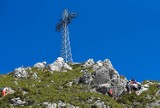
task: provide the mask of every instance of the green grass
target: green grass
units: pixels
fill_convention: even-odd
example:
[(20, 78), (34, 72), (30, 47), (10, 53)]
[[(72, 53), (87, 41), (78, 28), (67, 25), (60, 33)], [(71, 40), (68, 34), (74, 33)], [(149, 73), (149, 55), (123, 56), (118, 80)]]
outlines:
[[(73, 70), (66, 72), (56, 72), (50, 73), (47, 69), (47, 68), (43, 70), (39, 70), (36, 68), (32, 68), (32, 70), (28, 70), (30, 77), (29, 77), (25, 79), (18, 79), (13, 77), (13, 73), (11, 73), (7, 75), (0, 75), (0, 87), (9, 87), (13, 88), (16, 92), (0, 99), (0, 107), (6, 108), (10, 108), (10, 104), (9, 104), (11, 99), (19, 97), (23, 100), (27, 101), (32, 108), (38, 108), (37, 104), (39, 104), (45, 102), (52, 102), (56, 103), (60, 100), (66, 103), (69, 103), (75, 106), (79, 106), (81, 108), (87, 108), (91, 106), (89, 105), (94, 105), (94, 101), (95, 102), (97, 97), (98, 97), (107, 105), (111, 107), (112, 108), (122, 108), (124, 107), (120, 104), (125, 104), (127, 107), (131, 106), (133, 102), (137, 102), (142, 103), (138, 106), (135, 107), (139, 108), (143, 108), (148, 102), (154, 101), (154, 99), (160, 99), (160, 97), (156, 97), (155, 94), (158, 89), (159, 88), (156, 88), (157, 84), (151, 85), (150, 90), (146, 91), (139, 96), (138, 96), (134, 93), (130, 94), (126, 94), (116, 101), (111, 98), (111, 97), (97, 93), (93, 92), (89, 92), (87, 87), (85, 85), (73, 83), (72, 87), (68, 85), (68, 82), (70, 82), (79, 77), (83, 74), (79, 71), (84, 68), (79, 64), (75, 65), (69, 65), (72, 66)], [(36, 71), (38, 78), (34, 79), (32, 76)], [(87, 102), (87, 101), (90, 97), (91, 98), (95, 99), (91, 103)], [(153, 99), (148, 99), (145, 97), (149, 94)], [(88, 68), (88, 72), (91, 73), (93, 72), (91, 68)], [(23, 95), (22, 91), (25, 91), (29, 93), (24, 95)], [(17, 85), (15, 84), (15, 80), (19, 84)], [(28, 108), (28, 106), (23, 107)]]
[[(38, 76), (37, 80), (31, 77), (30, 77), (26, 79), (19, 79), (12, 77), (13, 75), (13, 73), (12, 73), (8, 75), (1, 75), (0, 78), (0, 87), (11, 87), (16, 91), (14, 94), (8, 95), (0, 100), (0, 106), (3, 105), (3, 107), (9, 107), (10, 99), (14, 98), (19, 97), (23, 100), (28, 101), (26, 102), (30, 103), (30, 106), (35, 107), (38, 103), (47, 102), (57, 102), (60, 100), (64, 102), (69, 103), (76, 106), (80, 106), (80, 108), (84, 108), (89, 107), (90, 104), (94, 104), (92, 103), (88, 103), (86, 102), (88, 98), (94, 97), (98, 97), (101, 98), (102, 101), (106, 102), (106, 105), (109, 105), (118, 108), (122, 108), (122, 106), (115, 101), (109, 97), (101, 94), (88, 92), (88, 91), (85, 85), (79, 85), (75, 83), (71, 87), (66, 84), (71, 81), (72, 81), (78, 77), (82, 76), (82, 73), (80, 72), (81, 68), (80, 65), (71, 66), (73, 67), (73, 70), (66, 72), (57, 72), (51, 73), (46, 69), (42, 71), (35, 68), (32, 68), (31, 72), (30, 70), (29, 72), (30, 76), (34, 73), (36, 72)], [(28, 94), (24, 95), (23, 96), (22, 91), (23, 90), (28, 92)], [(17, 86), (14, 82), (15, 82), (15, 80), (18, 84)], [(23, 89), (22, 90), (20, 90), (19, 88)], [(89, 71), (91, 72), (91, 68)]]

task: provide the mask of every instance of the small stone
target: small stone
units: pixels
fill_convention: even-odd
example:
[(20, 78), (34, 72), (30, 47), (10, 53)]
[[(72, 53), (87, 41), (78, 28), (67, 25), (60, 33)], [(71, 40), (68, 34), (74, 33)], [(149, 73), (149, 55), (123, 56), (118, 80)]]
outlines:
[(50, 82), (54, 83), (54, 81), (52, 79)]
[(14, 84), (18, 85), (18, 82), (16, 81), (14, 81)]

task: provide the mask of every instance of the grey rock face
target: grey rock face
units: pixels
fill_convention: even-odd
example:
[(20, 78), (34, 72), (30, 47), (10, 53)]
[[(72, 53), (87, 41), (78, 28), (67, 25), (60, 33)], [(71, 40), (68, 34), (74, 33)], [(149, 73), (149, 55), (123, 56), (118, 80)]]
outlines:
[(35, 67), (39, 69), (44, 69), (46, 65), (46, 61), (42, 62), (43, 63), (39, 62), (37, 63), (32, 67)]
[(102, 84), (106, 83), (110, 81), (110, 77), (108, 69), (106, 67), (102, 67), (99, 69), (95, 72), (94, 72), (93, 76), (94, 74), (94, 80), (95, 84)]
[[(97, 61), (94, 65), (94, 63), (92, 59), (90, 59), (85, 63), (84, 67), (91, 67), (91, 65), (94, 72), (91, 74), (87, 73), (87, 70), (86, 72), (82, 72), (85, 74), (81, 77), (80, 78), (80, 83), (87, 84), (91, 84), (91, 86), (93, 85), (97, 85), (98, 88), (100, 88), (100, 90), (100, 92), (102, 87), (102, 90), (103, 92), (105, 88), (105, 92), (106, 91), (110, 89), (112, 89), (113, 93), (115, 97), (119, 97), (122, 93), (127, 91), (126, 87), (127, 81), (128, 80), (124, 77), (121, 77), (119, 74), (114, 68), (111, 63), (109, 59), (105, 59), (102, 63), (102, 61)], [(98, 91), (99, 89), (97, 89)]]
[(116, 83), (115, 81), (113, 86), (112, 86), (114, 94), (113, 94), (115, 98), (117, 98), (125, 92), (127, 92), (126, 86), (127, 82), (127, 80), (123, 79), (117, 78)]
[(14, 71), (14, 77), (19, 78), (27, 78), (28, 76), (28, 71), (27, 73), (26, 68), (20, 67), (18, 69), (17, 67)]
[(66, 69), (67, 70), (72, 70), (72, 68), (66, 63), (65, 63), (63, 58), (62, 57), (58, 57), (56, 61), (53, 63), (49, 65), (48, 66), (51, 71), (61, 71)]
[(115, 97), (119, 97), (123, 92), (127, 91), (126, 89), (127, 79), (125, 78), (121, 78), (119, 74), (114, 68), (111, 63), (109, 59), (105, 59), (104, 62), (100, 62), (100, 61), (96, 63), (93, 67), (93, 69), (96, 71), (93, 73), (95, 77), (94, 78), (94, 82), (97, 84), (101, 84), (99, 85), (107, 84), (111, 86), (109, 87), (109, 86), (105, 88), (108, 88), (112, 89), (113, 93), (113, 94)]

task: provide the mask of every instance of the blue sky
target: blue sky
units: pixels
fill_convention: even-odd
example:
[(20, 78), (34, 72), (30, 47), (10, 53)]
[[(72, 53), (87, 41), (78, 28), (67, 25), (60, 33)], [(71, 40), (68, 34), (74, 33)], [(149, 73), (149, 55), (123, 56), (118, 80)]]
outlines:
[(60, 33), (55, 32), (55, 26), (61, 17), (62, 11), (66, 8), (73, 12), (78, 12), (78, 17), (72, 21), (69, 27), (70, 31), (70, 38), (72, 50), (73, 58), (74, 62), (83, 62), (92, 57), (95, 61), (99, 60), (103, 60), (109, 58), (119, 73), (125, 76), (129, 79), (134, 78), (140, 81), (148, 79), (151, 80), (160, 80), (160, 19), (160, 0), (0, 0), (0, 47), (1, 51), (0, 56), (0, 73), (7, 73), (12, 71), (16, 68), (22, 66), (33, 66), (36, 62), (47, 61), (47, 63), (51, 63), (60, 55), (61, 37)]

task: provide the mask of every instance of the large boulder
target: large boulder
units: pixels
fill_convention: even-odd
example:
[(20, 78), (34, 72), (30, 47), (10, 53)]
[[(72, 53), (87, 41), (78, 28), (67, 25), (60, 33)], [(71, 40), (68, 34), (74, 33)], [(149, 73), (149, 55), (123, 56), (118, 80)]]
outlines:
[[(95, 71), (94, 74), (93, 72), (95, 81), (97, 84), (101, 84), (109, 82), (116, 84), (117, 84), (122, 81), (120, 75), (119, 74), (114, 68), (111, 63), (109, 59), (105, 59), (102, 63), (102, 61), (98, 61), (94, 66), (93, 64), (93, 70)], [(123, 82), (125, 82), (126, 84), (127, 81), (124, 77), (123, 80), (124, 78)]]
[[(128, 80), (124, 77), (121, 77), (119, 74), (114, 68), (110, 60), (109, 59), (105, 59), (103, 62), (99, 60), (100, 61), (97, 61), (94, 65), (94, 60), (91, 59), (87, 60), (87, 62), (85, 62), (84, 67), (92, 67), (93, 71), (94, 72), (90, 75), (85, 73), (84, 74), (81, 78), (80, 76), (80, 82), (84, 84), (88, 84), (88, 82), (92, 81), (91, 84), (91, 86), (95, 86), (99, 88), (97, 90), (102, 89), (103, 92), (105, 88), (105, 91), (108, 90), (112, 89), (113, 93), (113, 95), (116, 97), (118, 97), (123, 94), (122, 93), (127, 91), (126, 86)], [(91, 79), (93, 80), (90, 80)]]
[(58, 57), (56, 61), (49, 65), (48, 66), (51, 71), (57, 71), (68, 70), (72, 70), (72, 66), (71, 68), (67, 63), (65, 63), (63, 58), (62, 57)]
[(26, 70), (28, 69), (21, 67), (17, 68), (14, 70), (14, 77), (19, 78), (27, 78), (28, 76), (28, 72)]
[(112, 88), (114, 93), (113, 94), (115, 98), (117, 98), (123, 94), (123, 93), (127, 92), (126, 86), (127, 82), (127, 79), (126, 78), (122, 78), (118, 77), (116, 80), (116, 82), (112, 82), (113, 86), (112, 84)]
[(44, 69), (46, 65), (46, 61), (42, 62), (40, 62), (36, 63), (33, 67), (40, 69)]

